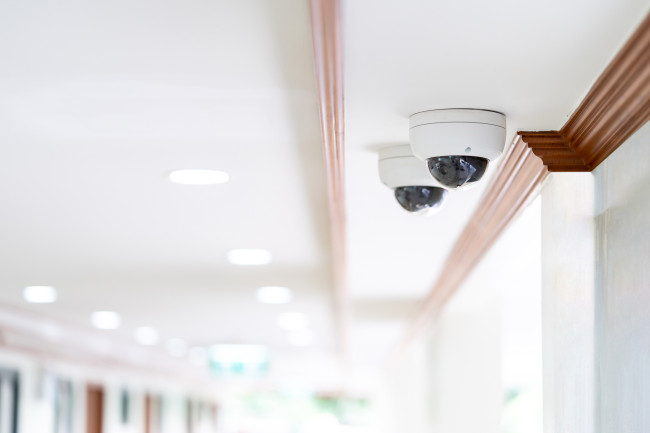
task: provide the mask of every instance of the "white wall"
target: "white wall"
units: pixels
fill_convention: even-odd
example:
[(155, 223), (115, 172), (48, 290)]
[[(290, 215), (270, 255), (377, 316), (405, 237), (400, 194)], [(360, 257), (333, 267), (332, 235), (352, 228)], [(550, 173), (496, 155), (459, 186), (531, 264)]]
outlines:
[[(383, 386), (375, 399), (380, 432), (500, 433), (519, 432), (535, 433), (541, 431), (541, 311), (540, 204), (536, 201), (510, 226), (464, 283), (431, 330), (431, 335), (423, 336), (406, 358), (388, 371)], [(522, 391), (521, 397), (506, 402), (506, 393), (513, 390)]]
[(544, 335), (544, 408), (546, 433), (648, 433), (650, 427), (650, 124), (646, 124), (592, 173), (569, 173), (553, 174), (543, 191)]
[[(145, 395), (139, 383), (134, 384), (117, 377), (112, 377), (105, 382), (104, 393), (104, 404), (103, 433), (144, 433), (144, 399)], [(128, 423), (122, 423), (121, 414), (121, 398), (123, 390), (127, 390), (130, 396), (129, 419)]]
[[(74, 407), (85, 407), (85, 387), (82, 382), (82, 376), (78, 370), (70, 367), (51, 363), (35, 357), (0, 349), (0, 365), (4, 368), (18, 370), (20, 377), (19, 415), (19, 433), (27, 433), (38, 432), (48, 433), (53, 431), (54, 424), (53, 387), (53, 379), (57, 376), (72, 380), (73, 384)], [(74, 411), (73, 433), (85, 433), (85, 418), (82, 411)]]
[(595, 291), (596, 295), (596, 349), (599, 374), (597, 378), (597, 417), (596, 431), (600, 433), (618, 432), (635, 433), (650, 432), (650, 124), (646, 124), (594, 171), (596, 182), (596, 212), (597, 266)]
[(373, 428), (379, 433), (389, 433), (401, 431), (416, 433), (422, 433), (430, 431), (431, 422), (430, 415), (430, 409), (431, 403), (428, 377), (430, 372), (425, 342), (419, 341), (406, 357), (386, 371), (374, 400), (374, 423)]
[[(187, 433), (186, 408), (187, 397), (193, 395), (206, 401), (215, 401), (215, 396), (209, 395), (213, 389), (211, 384), (206, 384), (204, 394), (196, 393), (195, 384), (189, 385), (181, 380), (165, 380), (154, 375), (140, 374), (131, 370), (127, 370), (105, 366), (92, 366), (52, 360), (22, 352), (0, 348), (0, 364), (2, 368), (17, 370), (20, 374), (19, 433), (52, 433), (54, 426), (54, 412), (52, 379), (57, 377), (72, 381), (73, 385), (74, 410), (73, 433), (85, 433), (85, 405), (86, 387), (89, 382), (100, 384), (104, 387), (104, 406), (103, 429), (104, 433), (144, 433), (144, 398), (147, 392), (162, 395), (165, 400), (165, 408), (163, 422), (163, 433)], [(121, 391), (126, 388), (130, 393), (130, 423), (122, 424), (120, 415)], [(210, 426), (197, 429), (199, 433), (213, 431)]]
[(180, 396), (172, 395), (168, 394), (163, 396), (165, 408), (163, 415), (164, 417), (162, 421), (163, 425), (162, 433), (173, 433), (184, 432), (187, 427), (186, 415), (187, 409), (186, 399)]
[(469, 433), (479, 431), (486, 433), (496, 433), (500, 431), (503, 394), (501, 375), (501, 298), (495, 297), (482, 305), (481, 311), (469, 312), (456, 312), (448, 314), (441, 321), (439, 329), (431, 343), (431, 371), (427, 383), (430, 388), (431, 402), (430, 406), (433, 431), (453, 433)]
[(589, 173), (554, 173), (549, 176), (542, 193), (542, 208), (543, 306), (544, 433), (592, 433), (594, 424), (594, 380), (595, 376), (594, 357), (594, 266), (593, 175)]

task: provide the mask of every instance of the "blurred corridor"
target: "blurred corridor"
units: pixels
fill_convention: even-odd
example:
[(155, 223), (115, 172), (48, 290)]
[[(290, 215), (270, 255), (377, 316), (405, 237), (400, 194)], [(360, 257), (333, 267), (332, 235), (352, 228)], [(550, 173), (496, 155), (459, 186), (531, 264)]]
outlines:
[[(447, 2), (414, 0), (131, 0), (98, 1), (0, 0), (0, 433), (606, 433), (650, 432), (650, 323), (647, 316), (650, 294), (650, 35), (648, 0)], [(378, 174), (378, 151), (397, 145), (410, 149), (409, 116), (417, 112), (464, 107), (504, 114), (506, 139), (499, 157), (485, 159), (486, 172), (456, 190), (432, 176), (431, 159), (416, 159), (427, 184), (405, 185), (440, 190), (445, 203), (427, 216), (408, 213), (395, 187)], [(463, 143), (450, 158), (470, 160), (481, 144)]]

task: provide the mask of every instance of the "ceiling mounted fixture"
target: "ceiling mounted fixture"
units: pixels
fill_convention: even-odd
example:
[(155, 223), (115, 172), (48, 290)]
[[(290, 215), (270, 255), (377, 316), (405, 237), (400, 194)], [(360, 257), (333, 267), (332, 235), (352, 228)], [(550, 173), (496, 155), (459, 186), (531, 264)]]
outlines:
[(97, 311), (91, 314), (91, 322), (96, 328), (106, 330), (113, 330), (119, 328), (121, 322), (121, 318), (119, 314), (115, 312), (111, 311)]
[(501, 113), (487, 110), (473, 109), (443, 109), (419, 112), (410, 116), (410, 143), (413, 154), (418, 158), (425, 161), (432, 176), (445, 187), (454, 189), (468, 186), (480, 180), (488, 167), (489, 162), (499, 157), (504, 148), (506, 135), (506, 117)]
[(386, 147), (379, 151), (379, 173), (381, 181), (394, 191), (395, 200), (407, 211), (419, 215), (430, 215), (437, 212), (446, 200), (448, 191), (437, 181), (431, 176), (424, 163), (413, 155), (409, 144)]
[(145, 327), (140, 327), (135, 330), (134, 336), (137, 342), (143, 345), (148, 346), (153, 346), (159, 343), (160, 337), (159, 333), (156, 329), (152, 327), (144, 326)]
[(271, 263), (272, 259), (272, 255), (269, 251), (261, 249), (236, 249), (228, 252), (227, 254), (227, 258), (230, 263), (238, 265), (265, 265)]
[(28, 286), (23, 289), (23, 296), (24, 300), (30, 303), (52, 303), (56, 301), (58, 296), (57, 292), (55, 288), (50, 286)]
[(180, 170), (174, 171), (169, 175), (169, 179), (174, 183), (186, 185), (210, 185), (226, 183), (229, 179), (229, 174), (221, 171), (202, 169), (188, 169), (186, 170)]
[(257, 290), (257, 299), (261, 302), (267, 304), (285, 304), (291, 301), (293, 297), (292, 292), (289, 288), (285, 287), (277, 286), (265, 286), (267, 287), (262, 287)]

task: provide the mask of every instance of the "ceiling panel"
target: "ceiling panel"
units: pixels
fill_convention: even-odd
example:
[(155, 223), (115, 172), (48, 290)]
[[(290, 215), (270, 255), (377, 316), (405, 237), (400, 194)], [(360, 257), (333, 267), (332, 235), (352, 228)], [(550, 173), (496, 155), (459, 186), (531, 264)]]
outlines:
[[(301, 1), (117, 1), (106, 3), (69, 0), (61, 2), (3, 3), (0, 7), (0, 55), (4, 65), (0, 73), (0, 194), (3, 209), (0, 215), (0, 301), (23, 305), (20, 292), (25, 285), (55, 285), (59, 291), (59, 303), (29, 308), (84, 325), (93, 310), (113, 309), (123, 314), (125, 335), (138, 325), (155, 325), (166, 336), (181, 336), (198, 345), (219, 341), (266, 343), (286, 347), (286, 335), (274, 323), (279, 312), (299, 310), (310, 315), (319, 348), (333, 348), (330, 291), (331, 274), (325, 186), (308, 4)], [(167, 177), (172, 170), (188, 168), (218, 169), (230, 173), (230, 183), (211, 186), (187, 186), (172, 184)], [(226, 263), (226, 251), (235, 248), (266, 248), (275, 258), (270, 266), (243, 268)], [(286, 285), (294, 290), (295, 302), (285, 306), (264, 306), (255, 301), (255, 290), (261, 285)]]

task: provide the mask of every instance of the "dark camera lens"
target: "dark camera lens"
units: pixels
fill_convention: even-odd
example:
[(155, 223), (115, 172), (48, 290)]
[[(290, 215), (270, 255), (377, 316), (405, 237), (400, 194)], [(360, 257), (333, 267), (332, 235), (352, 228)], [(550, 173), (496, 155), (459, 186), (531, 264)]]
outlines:
[(476, 182), (481, 179), (487, 168), (489, 161), (485, 158), (470, 156), (442, 156), (428, 159), (427, 162), (429, 170), (433, 177), (442, 184), (450, 188), (456, 188)]
[(404, 187), (399, 187), (395, 189), (395, 198), (404, 209), (410, 212), (417, 213), (429, 213), (438, 208), (442, 205), (448, 192), (443, 188), (427, 186), (406, 186)]

